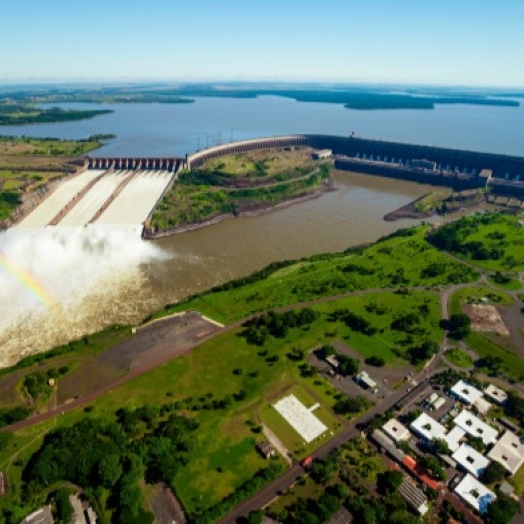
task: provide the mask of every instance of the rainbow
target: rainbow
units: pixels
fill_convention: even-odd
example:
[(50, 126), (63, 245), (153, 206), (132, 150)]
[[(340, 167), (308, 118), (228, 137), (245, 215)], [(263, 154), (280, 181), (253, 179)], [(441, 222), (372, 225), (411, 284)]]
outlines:
[(30, 292), (48, 309), (54, 304), (53, 300), (49, 298), (44, 288), (29, 274), (14, 265), (0, 253), (0, 268), (4, 269), (12, 276), (24, 286), (24, 288)]

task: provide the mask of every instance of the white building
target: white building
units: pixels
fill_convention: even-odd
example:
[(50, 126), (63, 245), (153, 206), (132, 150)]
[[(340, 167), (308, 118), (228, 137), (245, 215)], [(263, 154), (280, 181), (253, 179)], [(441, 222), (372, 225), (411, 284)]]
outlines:
[(362, 385), (367, 388), (371, 389), (375, 388), (377, 384), (376, 383), (370, 376), (367, 372), (363, 371), (362, 371), (356, 375), (355, 376), (355, 380), (361, 385)]
[(456, 425), (451, 431), (442, 437), (444, 441), (446, 441), (451, 452), (455, 452), (459, 448), (461, 440), (465, 437), (466, 433), (463, 429)]
[(462, 380), (460, 380), (450, 389), (450, 393), (464, 403), (468, 405), (474, 404), (478, 398), (482, 397), (483, 393), (481, 391)]
[(487, 413), (492, 406), (492, 404), (488, 401), (482, 397), (480, 397), (475, 401), (474, 406), (478, 411), (479, 413), (483, 414), (483, 415)]
[(507, 393), (503, 390), (491, 384), (484, 390), (485, 395), (489, 397), (493, 401), (500, 405), (504, 404), (507, 399)]
[(455, 493), (466, 502), (476, 509), (480, 514), (484, 514), (487, 510), (488, 506), (496, 499), (496, 495), (490, 490), (471, 475), (467, 474), (466, 475), (463, 480), (459, 483), (455, 489)]
[(500, 463), (513, 475), (514, 475), (524, 462), (524, 442), (514, 433), (508, 430), (507, 430), (488, 454), (489, 458)]
[(442, 438), (446, 433), (446, 428), (436, 421), (431, 417), (425, 413), (422, 413), (419, 417), (410, 424), (410, 427), (413, 431), (415, 433), (428, 441), (431, 441), (436, 438)]
[(488, 459), (466, 443), (464, 443), (453, 453), (452, 457), (462, 468), (476, 477), (480, 476), (485, 468), (490, 464), (490, 460)]
[(392, 418), (383, 425), (382, 430), (395, 442), (403, 441), (408, 440), (411, 436), (410, 431), (402, 424), (396, 419)]
[(468, 411), (464, 409), (458, 416), (453, 419), (454, 423), (465, 431), (470, 437), (480, 437), (485, 445), (491, 444), (496, 442), (498, 433), (496, 430)]

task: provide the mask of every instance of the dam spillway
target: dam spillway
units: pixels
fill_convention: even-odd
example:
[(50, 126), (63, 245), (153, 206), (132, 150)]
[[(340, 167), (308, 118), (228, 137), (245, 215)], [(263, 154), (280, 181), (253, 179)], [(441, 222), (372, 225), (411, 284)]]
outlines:
[(88, 169), (61, 184), (43, 200), (25, 217), (15, 226), (22, 229), (33, 229), (51, 226), (79, 228), (92, 224), (99, 224), (121, 226), (141, 227), (161, 197), (176, 177), (176, 171), (147, 169), (134, 171), (129, 169), (114, 170), (112, 165), (108, 170), (100, 169)]

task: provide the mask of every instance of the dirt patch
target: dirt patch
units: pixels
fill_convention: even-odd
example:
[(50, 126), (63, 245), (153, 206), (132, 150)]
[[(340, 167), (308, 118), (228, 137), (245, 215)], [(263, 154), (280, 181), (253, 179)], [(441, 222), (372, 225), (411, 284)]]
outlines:
[(153, 486), (152, 491), (148, 498), (149, 505), (155, 517), (155, 524), (170, 524), (174, 523), (179, 524), (186, 524), (187, 520), (181, 505), (172, 492), (164, 483), (158, 483)]
[(471, 319), (471, 327), (474, 331), (481, 332), (493, 332), (503, 336), (510, 336), (509, 331), (500, 314), (494, 306), (489, 305), (467, 304), (463, 306), (465, 311)]
[(197, 344), (205, 337), (220, 330), (219, 326), (205, 319), (198, 312), (189, 312), (157, 321), (138, 329), (132, 338), (121, 342), (112, 347), (97, 358), (99, 364), (108, 365), (116, 369), (124, 370), (147, 366), (149, 362), (155, 361), (168, 355), (174, 357), (182, 353), (190, 346)]

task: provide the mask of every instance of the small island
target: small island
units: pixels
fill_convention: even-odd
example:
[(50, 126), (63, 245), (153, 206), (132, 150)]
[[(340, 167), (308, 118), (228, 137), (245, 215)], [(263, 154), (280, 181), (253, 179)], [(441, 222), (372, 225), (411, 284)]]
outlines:
[(188, 231), (216, 223), (227, 217), (250, 216), (262, 213), (283, 205), (316, 197), (331, 188), (329, 163), (312, 159), (312, 149), (304, 147), (279, 150), (263, 150), (240, 154), (231, 154), (209, 160), (195, 170), (181, 172), (179, 178), (158, 204), (146, 228), (146, 236), (157, 237), (169, 234)]
[(113, 112), (112, 110), (83, 110), (63, 109), (58, 107), (42, 108), (30, 103), (13, 103), (9, 101), (0, 102), (0, 126), (33, 124), (71, 121), (92, 118), (96, 116)]

